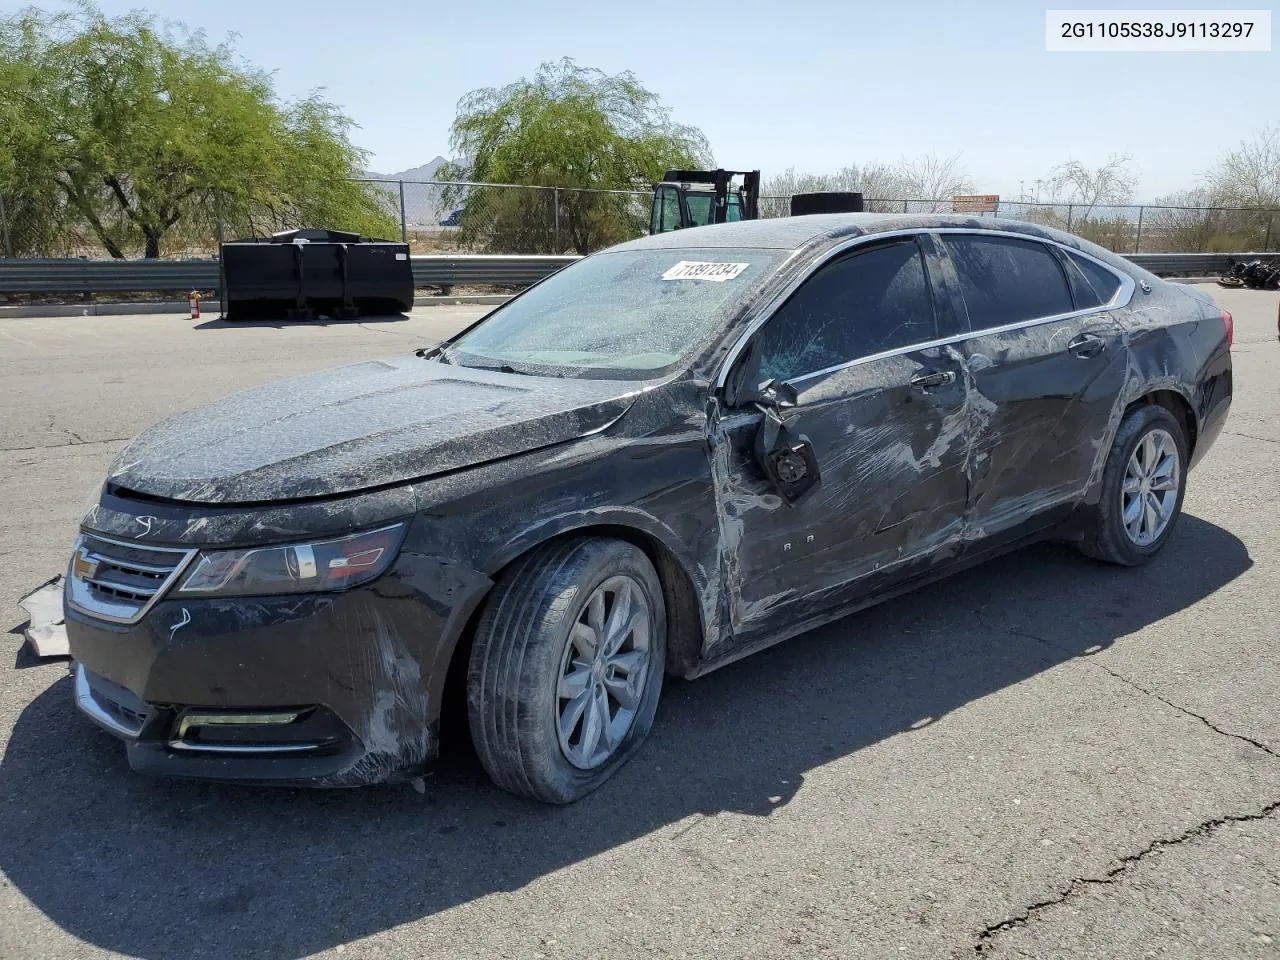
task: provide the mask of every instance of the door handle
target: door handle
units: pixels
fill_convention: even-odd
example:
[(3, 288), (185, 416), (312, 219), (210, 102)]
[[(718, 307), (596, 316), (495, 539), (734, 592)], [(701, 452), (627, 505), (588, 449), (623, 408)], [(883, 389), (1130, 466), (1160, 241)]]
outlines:
[(1084, 333), (1071, 340), (1067, 345), (1068, 351), (1074, 356), (1081, 359), (1087, 359), (1097, 356), (1106, 350), (1107, 344), (1103, 337), (1090, 333)]
[(952, 371), (931, 371), (913, 375), (909, 382), (912, 387), (921, 390), (948, 385), (956, 381), (956, 373)]

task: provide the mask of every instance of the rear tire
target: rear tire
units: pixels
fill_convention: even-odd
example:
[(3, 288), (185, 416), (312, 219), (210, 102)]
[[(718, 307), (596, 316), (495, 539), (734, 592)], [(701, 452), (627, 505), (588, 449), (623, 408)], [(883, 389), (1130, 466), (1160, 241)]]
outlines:
[(521, 559), (500, 577), (482, 611), (471, 653), (467, 687), (469, 723), (478, 757), (495, 784), (511, 792), (551, 803), (569, 803), (600, 787), (638, 748), (650, 730), (661, 692), (666, 652), (666, 617), (660, 580), (645, 553), (627, 542), (604, 538), (576, 538), (549, 543)]
[(1160, 551), (1171, 535), (1181, 511), (1185, 490), (1188, 458), (1185, 431), (1178, 419), (1164, 407), (1152, 404), (1135, 408), (1125, 415), (1116, 434), (1103, 474), (1100, 502), (1090, 510), (1085, 523), (1085, 536), (1078, 546), (1085, 555), (1110, 563), (1132, 567), (1146, 563)]

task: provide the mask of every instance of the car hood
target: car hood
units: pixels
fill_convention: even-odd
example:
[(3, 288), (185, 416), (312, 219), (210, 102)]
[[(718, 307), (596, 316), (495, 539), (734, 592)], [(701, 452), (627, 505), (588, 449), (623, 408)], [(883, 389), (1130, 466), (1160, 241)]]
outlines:
[(339, 495), (428, 477), (570, 440), (607, 427), (623, 414), (641, 388), (635, 381), (578, 380), (501, 373), (443, 364), (408, 356), (359, 363), (254, 388), (160, 422), (142, 433), (116, 457), (108, 481), (114, 488), (167, 499), (215, 504), (258, 503)]

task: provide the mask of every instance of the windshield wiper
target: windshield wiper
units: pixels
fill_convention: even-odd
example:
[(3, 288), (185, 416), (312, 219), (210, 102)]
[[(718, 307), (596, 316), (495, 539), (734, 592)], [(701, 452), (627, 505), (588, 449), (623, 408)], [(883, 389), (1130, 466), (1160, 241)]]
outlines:
[(422, 359), (431, 360), (447, 364), (453, 364), (455, 361), (449, 356), (447, 344), (440, 344), (436, 346), (428, 348), (421, 348), (415, 351), (415, 355)]
[(464, 361), (459, 353), (446, 343), (436, 347), (420, 349), (414, 352), (420, 358), (458, 366), (465, 368), (519, 375), (545, 377), (564, 378), (567, 374), (538, 370), (520, 369), (506, 362), (483, 363), (473, 361), (469, 359)]
[(458, 365), (472, 369), (477, 369), (492, 372), (499, 372), (511, 374), (535, 376), (539, 375), (526, 370), (522, 370), (505, 363), (497, 365), (489, 365), (469, 363)]

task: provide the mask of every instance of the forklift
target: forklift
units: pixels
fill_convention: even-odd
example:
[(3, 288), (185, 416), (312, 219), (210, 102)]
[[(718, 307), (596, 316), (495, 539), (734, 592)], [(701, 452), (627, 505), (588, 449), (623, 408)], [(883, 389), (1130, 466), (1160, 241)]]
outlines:
[[(663, 181), (655, 186), (651, 211), (650, 233), (655, 234), (684, 228), (744, 220), (758, 219), (760, 170), (747, 172), (717, 169), (709, 171), (670, 170), (665, 173)], [(735, 178), (742, 178), (735, 184)]]
[[(666, 172), (662, 182), (655, 186), (651, 210), (650, 235), (686, 228), (759, 218), (760, 171), (735, 171), (717, 169), (708, 171), (672, 170)], [(822, 213), (859, 212), (864, 210), (863, 194), (851, 192), (821, 192), (794, 195), (791, 199), (790, 216), (797, 216)]]

